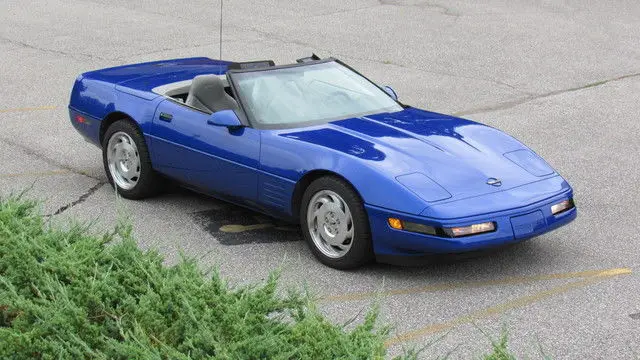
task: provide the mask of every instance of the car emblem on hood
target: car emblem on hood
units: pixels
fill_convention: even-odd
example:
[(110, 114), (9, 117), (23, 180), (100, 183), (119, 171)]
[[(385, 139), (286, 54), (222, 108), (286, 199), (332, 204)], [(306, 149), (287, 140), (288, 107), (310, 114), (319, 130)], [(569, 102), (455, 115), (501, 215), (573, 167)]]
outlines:
[(502, 185), (501, 180), (500, 180), (496, 178), (489, 178), (486, 183), (489, 185), (498, 187)]

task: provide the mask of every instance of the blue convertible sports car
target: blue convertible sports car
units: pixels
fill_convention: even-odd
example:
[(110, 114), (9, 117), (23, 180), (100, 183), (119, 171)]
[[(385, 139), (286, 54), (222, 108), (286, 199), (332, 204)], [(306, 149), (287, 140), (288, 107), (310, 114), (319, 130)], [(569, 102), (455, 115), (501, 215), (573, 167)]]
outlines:
[(124, 198), (138, 199), (157, 194), (166, 178), (175, 179), (190, 188), (280, 218), (300, 223), (304, 237), (315, 256), (324, 264), (341, 269), (359, 266), (373, 259), (404, 259), (437, 253), (460, 253), (521, 241), (552, 230), (573, 220), (577, 214), (569, 184), (532, 150), (499, 130), (468, 120), (417, 109), (398, 102), (395, 92), (390, 87), (380, 87), (337, 59), (310, 57), (280, 67), (269, 61), (238, 63), (198, 57), (136, 64), (88, 72), (78, 76), (72, 91), (69, 108), (72, 125), (90, 142), (102, 148), (105, 171), (110, 182)]

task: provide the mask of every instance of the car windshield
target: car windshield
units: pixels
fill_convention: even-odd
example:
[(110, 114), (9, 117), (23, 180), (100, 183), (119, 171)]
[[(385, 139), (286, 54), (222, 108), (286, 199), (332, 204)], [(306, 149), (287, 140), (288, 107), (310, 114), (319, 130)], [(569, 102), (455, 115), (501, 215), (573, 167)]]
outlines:
[(339, 63), (332, 61), (299, 66), (245, 72), (231, 73), (231, 77), (242, 103), (250, 118), (255, 122), (266, 127), (293, 126), (308, 123), (316, 123), (386, 112), (394, 112), (402, 110), (401, 106), (382, 90), (367, 79)]

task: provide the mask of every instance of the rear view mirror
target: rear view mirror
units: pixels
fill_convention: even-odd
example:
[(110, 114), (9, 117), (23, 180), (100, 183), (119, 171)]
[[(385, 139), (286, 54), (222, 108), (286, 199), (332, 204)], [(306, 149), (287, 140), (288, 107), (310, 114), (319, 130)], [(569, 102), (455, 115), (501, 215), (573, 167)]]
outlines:
[(221, 126), (231, 128), (237, 128), (243, 126), (238, 117), (236, 113), (232, 110), (223, 110), (213, 113), (207, 121), (207, 124), (215, 126)]
[(398, 99), (398, 97), (395, 91), (389, 86), (384, 86), (383, 89), (385, 92), (395, 100), (397, 101)]

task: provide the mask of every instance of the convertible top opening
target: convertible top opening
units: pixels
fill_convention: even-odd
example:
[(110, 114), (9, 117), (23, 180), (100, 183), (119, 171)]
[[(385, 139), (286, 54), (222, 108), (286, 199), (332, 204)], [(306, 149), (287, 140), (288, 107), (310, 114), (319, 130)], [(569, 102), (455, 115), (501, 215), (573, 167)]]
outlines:
[[(187, 93), (188, 93), (194, 79), (190, 79), (169, 83), (154, 87), (151, 91), (154, 93), (182, 101), (186, 100)], [(264, 68), (276, 67), (274, 60), (255, 60), (257, 61), (235, 62), (229, 63), (227, 70), (254, 70)], [(311, 56), (302, 58), (296, 60), (297, 63), (304, 63), (313, 61), (322, 60), (322, 59), (314, 53)], [(226, 91), (229, 95), (232, 95), (229, 86), (227, 79), (224, 73), (217, 75), (223, 83)]]

